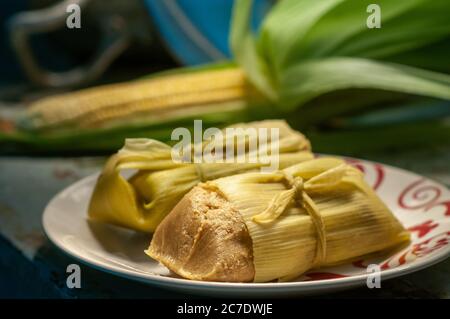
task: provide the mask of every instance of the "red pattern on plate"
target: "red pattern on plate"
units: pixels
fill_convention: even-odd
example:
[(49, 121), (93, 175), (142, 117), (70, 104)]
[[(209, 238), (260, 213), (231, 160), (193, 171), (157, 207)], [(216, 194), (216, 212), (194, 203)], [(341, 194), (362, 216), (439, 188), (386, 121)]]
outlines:
[(418, 258), (422, 258), (446, 246), (450, 243), (450, 231), (438, 234), (418, 243), (414, 243), (408, 248), (399, 255), (396, 255), (388, 259), (388, 260), (381, 264), (381, 269), (383, 270), (395, 268), (404, 264), (408, 262), (412, 262)]
[(417, 244), (414, 244), (410, 252), (418, 257), (423, 257), (449, 244), (450, 242), (450, 230), (449, 232), (445, 232), (434, 236)]
[[(375, 180), (372, 185), (371, 185), (374, 190), (377, 190), (381, 185), (385, 177), (385, 174), (384, 169), (382, 165), (377, 163), (372, 163), (371, 165), (373, 168), (375, 172)], [(359, 169), (362, 173), (366, 174), (368, 171), (367, 164), (355, 159), (346, 159), (346, 162)]]
[(363, 259), (355, 261), (352, 264), (353, 266), (358, 268), (367, 269), (368, 265), (365, 264)]
[[(404, 209), (413, 210), (423, 208), (430, 208), (438, 200), (441, 195), (441, 191), (440, 188), (434, 185), (428, 185), (418, 186), (425, 182), (425, 179), (419, 179), (406, 187), (401, 193), (398, 199), (398, 205)], [(414, 204), (407, 203), (406, 197), (410, 195), (411, 199), (419, 203)]]
[[(412, 233), (417, 235), (412, 238), (410, 245), (400, 252), (381, 262), (379, 257), (368, 257), (352, 262), (351, 266), (335, 269), (330, 268), (323, 272), (311, 273), (306, 275), (307, 280), (319, 280), (340, 278), (345, 277), (361, 274), (361, 269), (367, 269), (367, 265), (374, 264), (379, 264), (382, 270), (392, 269), (408, 263), (431, 254), (436, 251), (448, 246), (450, 243), (450, 232), (442, 232), (442, 227), (449, 229), (446, 225), (440, 223), (439, 213), (435, 214), (434, 211), (430, 214), (426, 214), (422, 219), (419, 214), (415, 219), (417, 223), (407, 229)], [(413, 210), (417, 212), (428, 212), (434, 208), (440, 206), (445, 207), (444, 216), (450, 216), (450, 201), (447, 196), (442, 196), (447, 191), (424, 178), (412, 181), (402, 190), (401, 190), (396, 198), (396, 203), (390, 203), (391, 209), (396, 210), (392, 205), (396, 204), (401, 208), (408, 211)], [(385, 179), (391, 178), (388, 170), (381, 164), (373, 163), (352, 159), (346, 159), (347, 162), (362, 171), (368, 178), (369, 182), (376, 191)]]
[(410, 227), (407, 229), (411, 232), (418, 232), (418, 237), (421, 238), (428, 234), (431, 231), (439, 225), (438, 223), (431, 220), (429, 220), (421, 224)]

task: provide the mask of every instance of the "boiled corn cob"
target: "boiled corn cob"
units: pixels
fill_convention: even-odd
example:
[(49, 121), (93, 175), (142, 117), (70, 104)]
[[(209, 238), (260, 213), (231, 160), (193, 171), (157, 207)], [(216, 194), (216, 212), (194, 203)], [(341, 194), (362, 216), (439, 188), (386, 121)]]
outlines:
[(131, 82), (101, 86), (44, 98), (33, 103), (18, 121), (23, 128), (34, 130), (52, 130), (77, 127), (87, 129), (91, 128), (116, 126), (126, 121), (151, 123), (163, 118), (175, 118), (187, 115), (202, 115), (214, 112), (225, 112), (229, 110), (244, 109), (250, 100), (262, 98), (249, 83), (241, 69), (234, 67), (229, 68), (168, 75)]

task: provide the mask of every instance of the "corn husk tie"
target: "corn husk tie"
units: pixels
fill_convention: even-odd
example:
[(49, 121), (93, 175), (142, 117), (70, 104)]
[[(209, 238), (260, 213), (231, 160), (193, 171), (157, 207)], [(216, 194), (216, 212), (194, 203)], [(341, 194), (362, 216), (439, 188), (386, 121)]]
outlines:
[(326, 232), (324, 222), (317, 206), (308, 194), (308, 191), (320, 189), (324, 189), (336, 187), (342, 180), (348, 170), (346, 164), (341, 164), (335, 168), (325, 172), (305, 182), (302, 177), (295, 177), (288, 172), (282, 172), (285, 181), (288, 185), (289, 189), (278, 194), (273, 198), (265, 210), (252, 218), (256, 223), (263, 224), (267, 224), (271, 223), (275, 220), (285, 211), (289, 204), (295, 201), (300, 206), (304, 208), (311, 217), (317, 232), (317, 239), (316, 253), (312, 264), (312, 268), (316, 267), (323, 263), (326, 257)]

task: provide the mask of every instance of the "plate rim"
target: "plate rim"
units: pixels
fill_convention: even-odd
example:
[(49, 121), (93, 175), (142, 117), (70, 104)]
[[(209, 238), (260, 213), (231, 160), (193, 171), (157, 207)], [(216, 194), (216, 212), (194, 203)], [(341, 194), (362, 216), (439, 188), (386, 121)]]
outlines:
[[(100, 172), (96, 172), (85, 177), (66, 187), (53, 196), (44, 209), (41, 219), (45, 234), (52, 244), (69, 256), (82, 263), (104, 272), (140, 282), (157, 285), (163, 287), (182, 288), (186, 288), (199, 290), (204, 289), (224, 289), (228, 291), (236, 289), (254, 290), (263, 289), (286, 289), (290, 290), (297, 289), (302, 289), (303, 291), (316, 290), (337, 287), (342, 287), (356, 286), (364, 284), (370, 274), (363, 274), (339, 278), (323, 279), (311, 281), (278, 282), (258, 283), (241, 283), (225, 282), (203, 281), (172, 277), (168, 277), (156, 274), (149, 274), (137, 273), (127, 269), (121, 268), (112, 264), (103, 263), (86, 257), (79, 253), (70, 250), (58, 239), (54, 237), (51, 230), (47, 224), (46, 217), (48, 215), (52, 205), (65, 193), (69, 193), (80, 185), (88, 183), (92, 180), (98, 178)], [(450, 245), (430, 257), (417, 261), (412, 264), (406, 264), (390, 269), (381, 271), (381, 280), (386, 280), (415, 272), (434, 265), (450, 257)], [(408, 170), (387, 164), (353, 157), (315, 153), (315, 155), (324, 156), (331, 156), (346, 159), (351, 159), (368, 163), (381, 165), (390, 169), (400, 171), (404, 173), (425, 179), (434, 183), (447, 190), (446, 193), (450, 195), (450, 191), (447, 186), (435, 180)]]

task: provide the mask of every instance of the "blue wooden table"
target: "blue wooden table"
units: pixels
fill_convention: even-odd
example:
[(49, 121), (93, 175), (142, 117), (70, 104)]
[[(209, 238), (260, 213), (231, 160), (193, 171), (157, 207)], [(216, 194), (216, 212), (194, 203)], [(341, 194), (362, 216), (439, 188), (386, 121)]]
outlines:
[[(46, 204), (56, 193), (77, 180), (99, 170), (104, 162), (105, 158), (47, 158), (3, 157), (0, 161), (0, 297), (63, 298), (190, 298), (195, 296), (188, 296), (125, 279), (93, 269), (80, 263), (82, 275), (81, 289), (69, 289), (66, 285), (66, 269), (69, 264), (78, 262), (61, 252), (46, 239), (41, 223), (42, 212)], [(382, 282), (382, 289), (361, 288), (322, 296), (328, 298), (356, 298), (367, 297), (380, 298), (385, 297), (450, 298), (450, 259), (416, 273)], [(372, 154), (366, 158), (409, 169), (444, 183), (450, 186), (450, 148), (429, 150), (428, 152), (412, 151), (395, 154)]]

